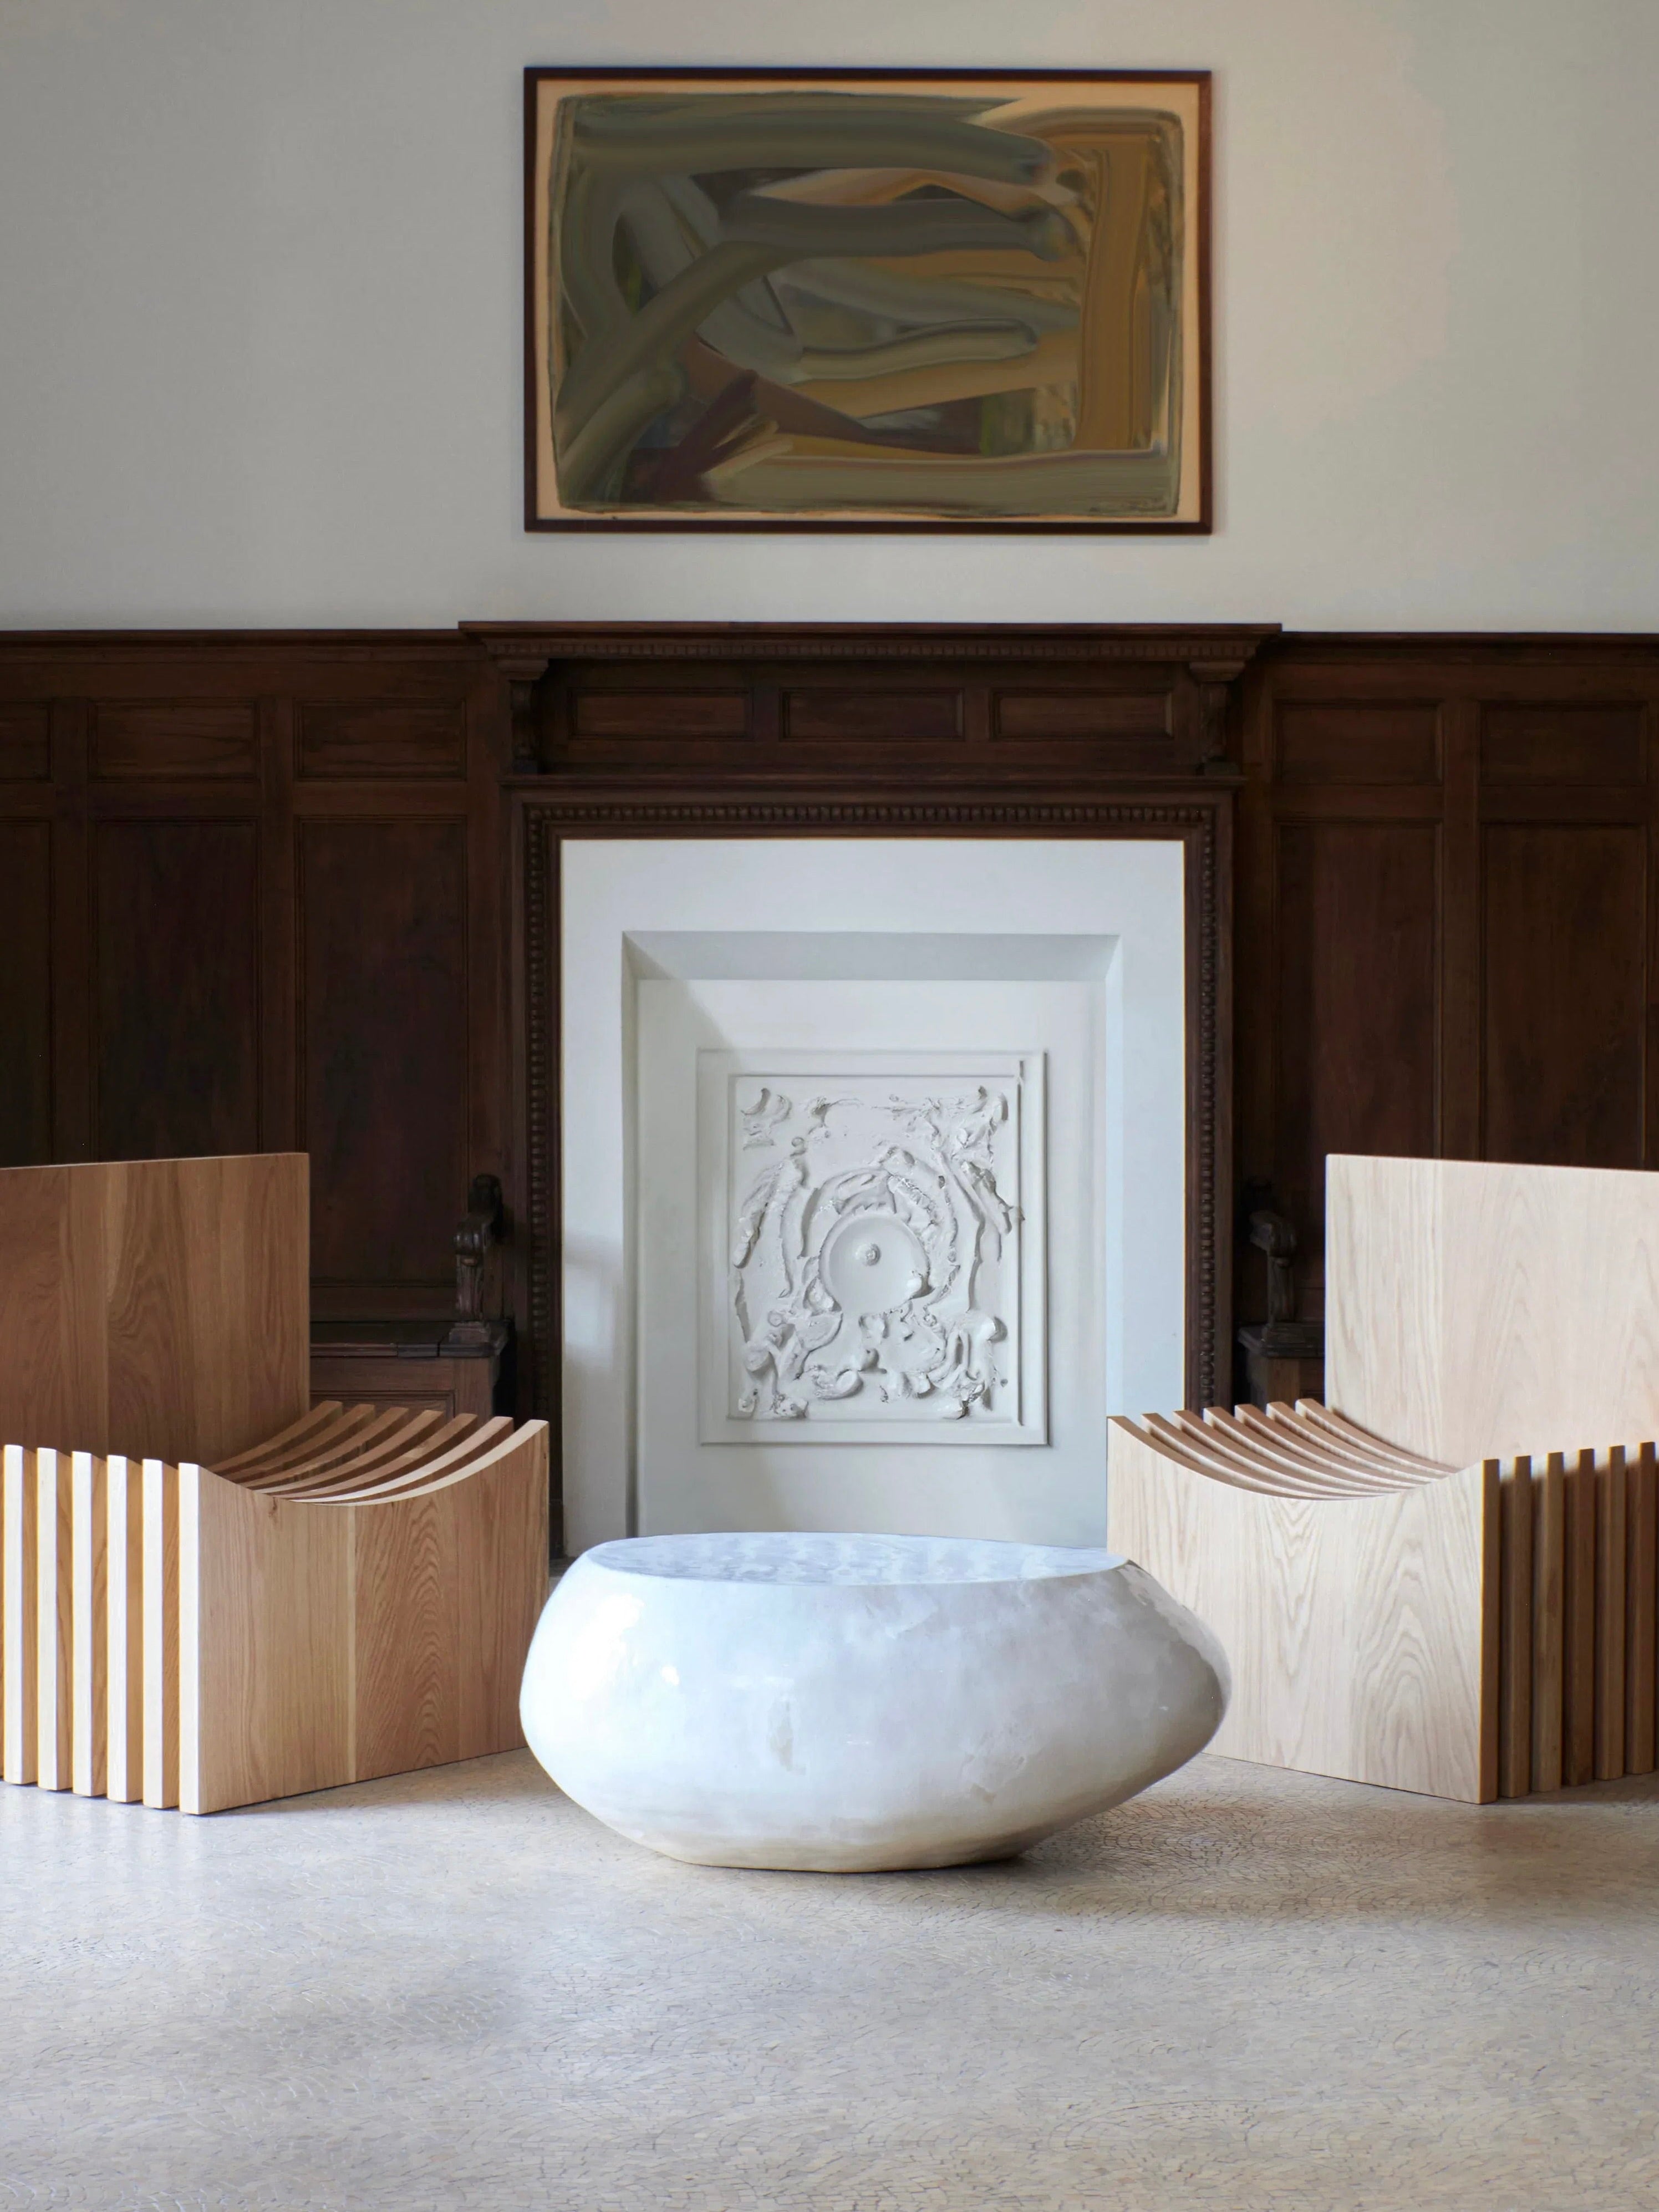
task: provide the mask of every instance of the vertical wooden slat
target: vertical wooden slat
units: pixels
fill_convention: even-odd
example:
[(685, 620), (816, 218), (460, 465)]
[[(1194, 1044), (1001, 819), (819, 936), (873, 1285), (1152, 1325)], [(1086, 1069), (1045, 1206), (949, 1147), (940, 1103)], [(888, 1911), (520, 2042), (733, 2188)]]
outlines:
[(37, 1680), (38, 1662), (37, 1494), (31, 1455), (18, 1445), (5, 1445), (0, 1478), (3, 1491), (4, 1652), (3, 1772), (7, 1783), (33, 1784), (37, 1771)]
[(143, 1464), (143, 1802), (148, 1807), (167, 1809), (178, 1804), (179, 1754), (179, 1491), (177, 1466), (147, 1458)]
[(124, 1456), (112, 1455), (106, 1463), (107, 1511), (106, 1571), (107, 1676), (106, 1795), (116, 1802), (143, 1802), (143, 1648), (142, 1471)]
[(1659, 1470), (1653, 1441), (1642, 1443), (1636, 1462), (1628, 1465), (1626, 1634), (1625, 1771), (1632, 1775), (1653, 1772), (1656, 1764), (1656, 1669), (1659, 1663)]
[(1523, 1455), (1503, 1465), (1500, 1476), (1500, 1535), (1502, 1555), (1499, 1635), (1499, 1796), (1510, 1798), (1527, 1795), (1531, 1786), (1532, 1741), (1534, 1511), (1530, 1458)]
[(204, 1808), (202, 1714), (203, 1630), (202, 1607), (202, 1470), (198, 1465), (185, 1462), (179, 1468), (179, 1806), (183, 1812), (199, 1814)]
[(1616, 1778), (1625, 1772), (1627, 1490), (1624, 1447), (1610, 1447), (1605, 1465), (1598, 1470), (1596, 1483), (1596, 1590), (1595, 1772), (1597, 1779)]
[(1565, 1528), (1564, 1782), (1572, 1787), (1590, 1782), (1595, 1777), (1596, 1496), (1595, 1455), (1593, 1448), (1583, 1448), (1566, 1475)]
[(70, 1473), (72, 1543), (71, 1783), (76, 1794), (101, 1797), (106, 1792), (107, 1709), (106, 1675), (107, 1648), (106, 1571), (107, 1516), (106, 1462), (90, 1454), (76, 1450), (72, 1455)]
[(1491, 1458), (1481, 1462), (1480, 1714), (1478, 1789), (1480, 1803), (1490, 1802), (1498, 1796), (1500, 1716), (1500, 1619), (1503, 1567), (1501, 1539), (1499, 1462)]
[(38, 1786), (47, 1790), (69, 1790), (71, 1782), (72, 1664), (72, 1536), (69, 1462), (54, 1449), (43, 1447), (33, 1454), (36, 1480), (37, 1644)]
[(1546, 1468), (1533, 1478), (1534, 1512), (1533, 1610), (1532, 1788), (1535, 1790), (1556, 1790), (1562, 1783), (1565, 1680), (1565, 1474), (1562, 1453), (1555, 1452), (1547, 1455)]

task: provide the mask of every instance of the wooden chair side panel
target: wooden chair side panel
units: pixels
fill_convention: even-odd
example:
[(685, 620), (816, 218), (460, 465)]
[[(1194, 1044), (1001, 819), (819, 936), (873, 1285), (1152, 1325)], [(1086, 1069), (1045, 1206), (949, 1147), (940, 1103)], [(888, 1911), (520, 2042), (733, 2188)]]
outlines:
[(1433, 1485), (1359, 1510), (1351, 1531), (1335, 1528), (1324, 1565), (1342, 1593), (1352, 1645), (1352, 1705), (1354, 1778), (1470, 1802), (1486, 1802), (1497, 1795), (1498, 1522), (1496, 1473), (1477, 1464)]
[(525, 1741), (519, 1717), (520, 1692), (529, 1648), (549, 1593), (549, 1433), (545, 1423), (537, 1421), (524, 1431), (510, 1467), (485, 1470), (477, 1480), (479, 1496), (473, 1509), (475, 1539), (463, 1553), (460, 1589), (463, 1670), (463, 1740), (470, 1747), (464, 1756), (521, 1747)]
[(1486, 1483), (1479, 1468), (1430, 1485), (1371, 1498), (1302, 1499), (1256, 1495), (1176, 1465), (1115, 1421), (1109, 1467), (1109, 1538), (1208, 1623), (1227, 1651), (1233, 1674), (1233, 1701), (1212, 1748), (1227, 1755), (1474, 1802), (1491, 1793), (1484, 1771), (1489, 1731), (1495, 1753), (1495, 1705), (1489, 1723), (1486, 1651), (1489, 1611)]
[(474, 1472), (410, 1497), (334, 1507), (289, 1505), (283, 1511), (325, 1511), (339, 1516), (354, 1534), (356, 1600), (356, 1771), (362, 1778), (520, 1747), (517, 1698), (529, 1644), (547, 1593), (547, 1430), (536, 1422)]
[[(458, 1577), (464, 1534), (461, 1519), (446, 1495), (414, 1499), (370, 1516), (343, 1508), (337, 1516), (353, 1550), (353, 1778), (365, 1779), (456, 1760), (462, 1753)], [(285, 1505), (285, 1512), (324, 1514), (325, 1505)]]
[(180, 1517), (181, 1805), (188, 1812), (206, 1813), (337, 1785), (354, 1778), (351, 1717), (353, 1662), (349, 1542), (345, 1527), (312, 1509), (284, 1509), (198, 1468), (184, 1469)]

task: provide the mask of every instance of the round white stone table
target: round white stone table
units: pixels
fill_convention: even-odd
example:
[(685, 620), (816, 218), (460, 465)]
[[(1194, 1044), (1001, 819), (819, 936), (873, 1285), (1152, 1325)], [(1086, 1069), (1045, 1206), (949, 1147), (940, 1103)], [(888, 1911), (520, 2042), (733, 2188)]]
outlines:
[(927, 1537), (748, 1534), (653, 1537), (604, 1543), (579, 1558), (549, 1598), (526, 1666), (520, 1712), (529, 1747), (566, 1794), (620, 1833), (679, 1860), (726, 1866), (851, 1871), (932, 1867), (1002, 1857), (1142, 1790), (1200, 1751), (1222, 1720), (1230, 1686), (1226, 1660), (1211, 1632), (1132, 1561), (1106, 1552)]

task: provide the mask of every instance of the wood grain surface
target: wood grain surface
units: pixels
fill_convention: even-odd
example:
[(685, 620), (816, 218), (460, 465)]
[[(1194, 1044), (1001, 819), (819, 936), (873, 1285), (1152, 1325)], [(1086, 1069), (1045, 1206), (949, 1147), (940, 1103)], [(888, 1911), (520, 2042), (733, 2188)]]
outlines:
[(48, 1790), (70, 1790), (72, 1778), (72, 1511), (70, 1455), (47, 1448), (35, 1451), (37, 1577), (37, 1784)]
[(1613, 1779), (1625, 1772), (1625, 1741), (1627, 1570), (1626, 1562), (1627, 1499), (1624, 1449), (1613, 1444), (1596, 1472), (1595, 1770), (1596, 1779)]
[(1589, 1446), (1573, 1455), (1565, 1473), (1565, 1564), (1564, 1617), (1564, 1703), (1562, 1782), (1579, 1786), (1594, 1779), (1595, 1752), (1596, 1522), (1595, 1449)]
[(70, 1472), (72, 1544), (71, 1597), (72, 1685), (71, 1746), (72, 1788), (76, 1795), (101, 1797), (106, 1791), (108, 1701), (107, 1462), (87, 1452), (73, 1454)]
[(163, 1810), (179, 1804), (179, 1496), (178, 1468), (156, 1459), (145, 1458), (142, 1470), (142, 1515), (143, 1562), (143, 1802), (147, 1807)]
[(1652, 1772), (1656, 1765), (1656, 1676), (1659, 1672), (1659, 1650), (1656, 1650), (1656, 1614), (1659, 1611), (1659, 1471), (1653, 1442), (1644, 1442), (1627, 1468), (1627, 1599), (1628, 1662), (1626, 1674), (1626, 1771), (1635, 1776)]
[(1533, 1744), (1534, 1521), (1531, 1462), (1524, 1455), (1499, 1468), (1500, 1566), (1498, 1794), (1508, 1798), (1528, 1795), (1532, 1786)]
[(546, 1425), (534, 1422), (467, 1456), (465, 1443), (507, 1423), (470, 1425), (467, 1440), (422, 1466), (381, 1476), (396, 1494), (360, 1500), (348, 1464), (332, 1490), (285, 1498), (187, 1465), (181, 1469), (181, 1805), (198, 1813), (514, 1747), (522, 1742), (516, 1705), (523, 1664), (547, 1591), (548, 1466)]
[(1108, 1540), (1146, 1567), (1219, 1635), (1233, 1668), (1233, 1700), (1212, 1747), (1223, 1753), (1477, 1802), (1654, 1770), (1656, 1705), (1656, 1585), (1659, 1583), (1659, 1474), (1653, 1443), (1484, 1461), (1425, 1480), (1421, 1460), (1408, 1460), (1387, 1486), (1373, 1473), (1318, 1484), (1321, 1453), (1340, 1449), (1347, 1462), (1364, 1440), (1309, 1405), (1267, 1419), (1182, 1414), (1110, 1424)]
[(112, 1455), (105, 1462), (107, 1527), (106, 1560), (106, 1795), (114, 1802), (142, 1803), (143, 1793), (143, 1564), (142, 1464)]
[(1659, 1431), (1659, 1306), (1650, 1288), (1659, 1271), (1659, 1177), (1640, 1171), (1331, 1155), (1327, 1192), (1326, 1390), (1331, 1405), (1367, 1430), (1446, 1464), (1568, 1448), (1587, 1439), (1642, 1438)]
[(1565, 1477), (1564, 1455), (1553, 1451), (1533, 1478), (1534, 1518), (1533, 1555), (1533, 1645), (1534, 1664), (1532, 1789), (1539, 1790), (1559, 1789), (1563, 1780), (1563, 1735), (1565, 1709)]
[(10, 1784), (28, 1784), (36, 1781), (38, 1740), (38, 1494), (33, 1455), (18, 1445), (7, 1444), (0, 1459), (0, 1504), (4, 1515), (1, 1530), (3, 1606), (0, 1617), (0, 1654), (3, 1654), (3, 1683), (0, 1685), (0, 1704), (3, 1711), (3, 1778)]
[(1234, 1673), (1231, 1705), (1211, 1747), (1225, 1754), (1474, 1802), (1491, 1793), (1484, 1777), (1496, 1759), (1496, 1686), (1483, 1680), (1483, 1642), (1489, 1550), (1497, 1566), (1496, 1472), (1477, 1466), (1389, 1491), (1310, 1497), (1217, 1480), (1169, 1455), (1152, 1431), (1117, 1419), (1110, 1425), (1108, 1537), (1208, 1623), (1226, 1649)]
[(0, 1437), (98, 1453), (207, 1460), (234, 1453), (294, 1421), (308, 1406), (307, 1163), (302, 1153), (0, 1169)]

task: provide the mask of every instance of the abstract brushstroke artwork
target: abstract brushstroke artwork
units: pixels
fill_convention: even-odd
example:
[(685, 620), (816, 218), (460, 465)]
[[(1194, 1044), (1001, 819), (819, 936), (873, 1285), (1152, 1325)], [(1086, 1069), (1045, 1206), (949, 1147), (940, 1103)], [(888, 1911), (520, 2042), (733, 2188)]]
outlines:
[(1209, 526), (1207, 407), (1208, 76), (562, 72), (526, 71), (527, 526), (1205, 530)]

